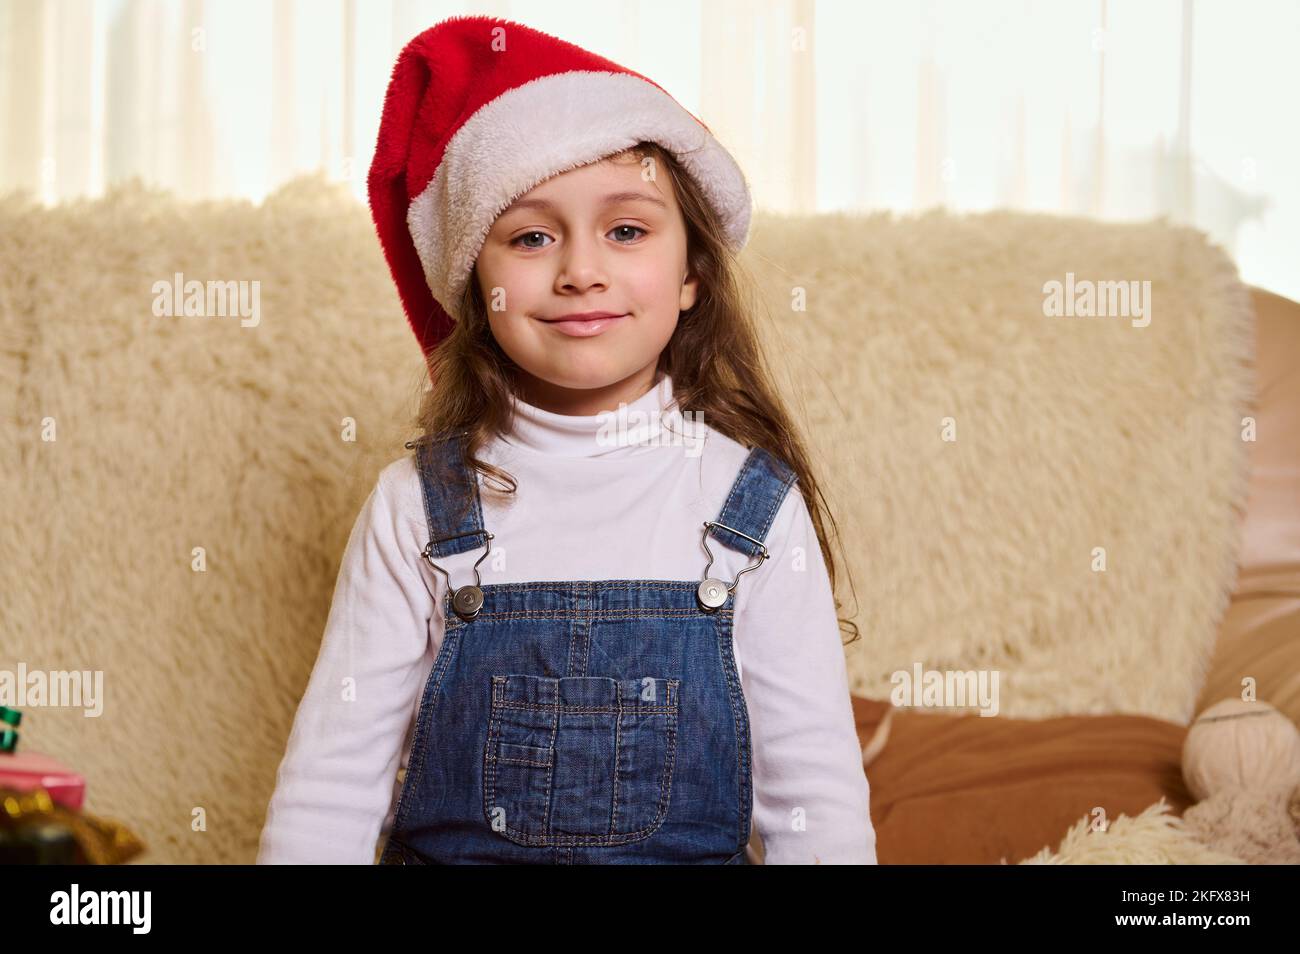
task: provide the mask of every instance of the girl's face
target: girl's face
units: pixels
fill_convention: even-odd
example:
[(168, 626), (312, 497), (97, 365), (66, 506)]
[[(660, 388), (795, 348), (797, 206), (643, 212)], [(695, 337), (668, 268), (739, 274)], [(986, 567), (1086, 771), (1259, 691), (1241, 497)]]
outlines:
[[(685, 224), (667, 173), (643, 177), (641, 163), (630, 153), (573, 169), (548, 179), (520, 197), (495, 219), (474, 268), (494, 338), (522, 371), (519, 383), (527, 402), (557, 413), (593, 415), (638, 398), (653, 385), (658, 358), (676, 329), (679, 313), (695, 304), (698, 279), (688, 274)], [(620, 317), (599, 321), (558, 321), (562, 316), (603, 311)]]

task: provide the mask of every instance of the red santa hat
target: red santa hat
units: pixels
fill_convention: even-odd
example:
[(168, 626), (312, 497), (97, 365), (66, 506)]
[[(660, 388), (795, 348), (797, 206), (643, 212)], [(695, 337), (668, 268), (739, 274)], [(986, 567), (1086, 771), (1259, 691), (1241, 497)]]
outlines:
[(621, 152), (642, 140), (657, 142), (683, 163), (719, 216), (730, 246), (739, 251), (748, 237), (752, 199), (741, 169), (708, 128), (652, 80), (584, 49), (517, 22), (488, 16), (459, 16), (442, 21), (413, 38), (399, 54), (386, 94), (375, 153), (368, 175), (369, 202), (377, 231), (411, 327), (426, 354), (449, 332), (476, 258), (495, 218), (519, 196), (553, 175)]

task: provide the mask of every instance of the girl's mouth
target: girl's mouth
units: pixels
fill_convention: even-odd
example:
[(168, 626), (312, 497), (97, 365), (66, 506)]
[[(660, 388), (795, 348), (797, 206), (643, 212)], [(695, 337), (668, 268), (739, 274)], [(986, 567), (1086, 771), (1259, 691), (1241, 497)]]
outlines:
[(626, 314), (622, 315), (585, 319), (579, 319), (544, 321), (548, 326), (565, 335), (576, 337), (589, 337), (601, 334), (605, 330), (626, 320), (631, 315)]

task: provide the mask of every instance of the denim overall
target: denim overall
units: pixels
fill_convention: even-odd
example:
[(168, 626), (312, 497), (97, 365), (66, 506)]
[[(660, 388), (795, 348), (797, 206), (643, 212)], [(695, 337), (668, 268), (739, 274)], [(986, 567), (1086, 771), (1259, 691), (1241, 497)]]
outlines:
[[(749, 720), (733, 653), (734, 590), (739, 577), (769, 558), (763, 541), (795, 475), (786, 464), (757, 447), (748, 454), (717, 520), (703, 524), (704, 580), (614, 580), (478, 584), (478, 562), (474, 566), (475, 584), (446, 589), (444, 638), (428, 677), (414, 728), (407, 771), (380, 864), (518, 863), (533, 864), (745, 864), (751, 824), (752, 786)], [(483, 525), (476, 473), (459, 462), (464, 433), (414, 445), (430, 534), (423, 556), (446, 576), (433, 560), (491, 544)], [(731, 584), (708, 577), (709, 536), (753, 559)]]

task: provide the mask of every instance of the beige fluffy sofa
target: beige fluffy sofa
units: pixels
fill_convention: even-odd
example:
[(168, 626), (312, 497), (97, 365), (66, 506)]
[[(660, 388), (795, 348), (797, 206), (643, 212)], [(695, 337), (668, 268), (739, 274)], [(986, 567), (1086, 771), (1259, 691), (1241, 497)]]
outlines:
[[(1057, 846), (1072, 824), (1099, 806), (1117, 821), (1106, 850), (1127, 830), (1164, 860), (1210, 860), (1170, 822), (1187, 802), (1176, 759), (1185, 727), (1207, 702), (1239, 693), (1243, 674), (1292, 719), (1300, 718), (1300, 517), (1298, 305), (1242, 286), (1229, 258), (1196, 231), (1160, 223), (1126, 225), (1005, 212), (960, 217), (936, 212), (918, 216), (758, 216), (744, 262), (755, 278), (769, 343), (822, 470), (852, 575), (839, 592), (862, 632), (846, 649), (863, 739), (879, 750), (868, 767), (881, 862), (1018, 862)], [(45, 209), (22, 195), (0, 198), (0, 418), (8, 458), (0, 488), (11, 509), (0, 558), (8, 570), (0, 609), (0, 667), (103, 672), (104, 714), (49, 708), (26, 711), (22, 745), (57, 756), (88, 776), (88, 810), (126, 822), (149, 846), (140, 862), (251, 862), (294, 712), (315, 658), (344, 542), (380, 467), (404, 452), (424, 375), (365, 209), (337, 185), (303, 178), (255, 206), (246, 202), (187, 203), (132, 185), (102, 199)], [(999, 672), (998, 716), (888, 705), (895, 673), (914, 670)], [(1076, 278), (1151, 281), (1152, 321), (1045, 316), (1044, 283)], [(157, 287), (182, 279), (258, 283), (258, 319), (166, 314)], [(1055, 860), (1089, 860), (1088, 835)], [(1138, 813), (1165, 797), (1172, 812), (1162, 818)], [(1243, 417), (1255, 417), (1257, 441), (1241, 441)]]

